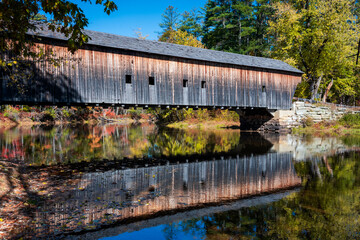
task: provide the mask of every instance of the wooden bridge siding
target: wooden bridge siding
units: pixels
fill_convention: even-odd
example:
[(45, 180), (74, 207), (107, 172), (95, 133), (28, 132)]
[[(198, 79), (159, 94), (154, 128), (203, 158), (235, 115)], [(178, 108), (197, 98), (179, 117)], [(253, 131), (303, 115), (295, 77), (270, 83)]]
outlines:
[[(290, 108), (291, 98), (297, 83), (300, 81), (300, 77), (277, 73), (272, 73), (267, 70), (259, 71), (234, 66), (161, 56), (155, 56), (143, 53), (133, 53), (116, 49), (104, 51), (100, 48), (88, 47), (81, 49), (74, 54), (74, 58), (83, 59), (78, 63), (61, 64), (57, 69), (47, 64), (37, 64), (40, 76), (51, 79), (55, 84), (46, 84), (40, 93), (36, 86), (40, 86), (39, 79), (32, 83), (32, 91), (36, 94), (30, 94), (21, 100), (33, 102), (62, 103), (95, 103), (136, 104), (186, 105), (199, 106), (227, 106), (266, 107), (274, 109)], [(2, 99), (6, 101), (13, 101), (13, 92), (6, 89), (6, 82), (2, 83)], [(66, 57), (71, 56), (64, 46), (52, 46), (53, 50), (57, 52), (59, 57)], [(183, 79), (188, 79), (188, 96), (184, 95)], [(125, 75), (132, 75), (132, 84), (125, 84)], [(153, 76), (155, 80), (155, 86), (149, 86), (149, 76)], [(43, 44), (38, 45), (50, 52), (50, 46)], [(201, 81), (206, 81), (206, 89), (201, 88)], [(262, 86), (266, 86), (266, 93), (262, 93)], [(70, 86), (74, 92), (66, 90)]]

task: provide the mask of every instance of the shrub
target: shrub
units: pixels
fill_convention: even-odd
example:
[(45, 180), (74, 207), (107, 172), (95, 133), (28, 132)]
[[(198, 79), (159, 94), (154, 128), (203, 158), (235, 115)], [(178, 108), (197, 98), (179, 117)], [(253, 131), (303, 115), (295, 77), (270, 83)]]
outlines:
[(314, 125), (314, 121), (311, 117), (307, 117), (303, 119), (302, 120), (301, 122), (304, 127), (310, 127)]
[(130, 115), (130, 118), (136, 121), (140, 120), (141, 118), (141, 112), (140, 110), (130, 109), (126, 112)]
[(349, 126), (360, 125), (360, 113), (352, 114), (354, 113), (348, 113), (344, 115), (339, 119), (339, 121), (341, 124)]

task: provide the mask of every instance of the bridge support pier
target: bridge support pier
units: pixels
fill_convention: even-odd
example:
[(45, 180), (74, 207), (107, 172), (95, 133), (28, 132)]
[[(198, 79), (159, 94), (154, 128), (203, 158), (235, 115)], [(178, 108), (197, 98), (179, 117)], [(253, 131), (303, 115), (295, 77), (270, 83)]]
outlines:
[(251, 131), (268, 132), (280, 132), (289, 131), (289, 128), (280, 124), (279, 118), (274, 118), (274, 113), (269, 112), (268, 109), (264, 108), (253, 108), (255, 109), (250, 109), (236, 110), (240, 118), (240, 129), (243, 130)]

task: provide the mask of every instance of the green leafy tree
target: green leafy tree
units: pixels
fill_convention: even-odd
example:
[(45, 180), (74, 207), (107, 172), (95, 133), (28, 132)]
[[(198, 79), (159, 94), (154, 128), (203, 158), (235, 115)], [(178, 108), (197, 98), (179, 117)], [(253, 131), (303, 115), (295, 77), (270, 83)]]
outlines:
[[(10, 84), (22, 95), (25, 91), (24, 86), (26, 81), (34, 76), (35, 69), (31, 68), (37, 62), (42, 64), (49, 63), (58, 66), (64, 59), (59, 57), (51, 50), (46, 50), (35, 46), (33, 41), (38, 38), (35, 36), (31, 36), (27, 34), (30, 30), (36, 32), (38, 28), (46, 29), (50, 31), (62, 33), (68, 38), (68, 48), (72, 53), (80, 47), (90, 39), (83, 31), (88, 24), (88, 20), (79, 6), (75, 3), (64, 0), (56, 0), (52, 1), (42, 0), (29, 0), (25, 1), (19, 0), (2, 0), (0, 4), (0, 71), (3, 76), (10, 79)], [(95, 4), (103, 5), (105, 13), (109, 14), (117, 9), (116, 5), (113, 1), (107, 0), (96, 0)], [(83, 2), (91, 3), (91, 0), (83, 0)], [(67, 58), (64, 62), (69, 61)], [(50, 19), (48, 21), (47, 15)]]
[[(347, 92), (338, 93), (344, 95), (354, 95), (354, 88), (348, 83), (356, 80), (350, 76), (354, 76), (353, 68), (354, 58), (349, 57), (354, 55), (357, 44), (358, 36), (358, 28), (353, 12), (353, 1), (343, 0), (333, 0), (329, 1), (309, 0), (308, 1), (296, 0), (292, 1), (282, 1), (274, 4), (275, 13), (274, 17), (270, 22), (269, 35), (273, 40), (271, 51), (271, 56), (282, 60), (301, 69), (305, 74), (305, 81), (308, 82), (311, 94), (311, 99), (315, 99), (320, 88), (325, 89), (329, 86), (340, 87)], [(347, 88), (343, 88), (346, 84)]]
[(165, 32), (160, 36), (159, 41), (177, 44), (182, 45), (191, 46), (193, 47), (204, 48), (203, 44), (198, 40), (197, 40), (195, 36), (192, 35), (185, 31), (180, 30), (180, 29), (176, 31), (171, 29), (169, 29), (169, 30)]
[[(11, 49), (15, 54), (20, 54), (31, 40), (26, 34), (30, 30), (36, 31), (36, 28), (39, 27), (39, 22), (34, 20), (40, 20), (43, 22), (47, 19), (38, 14), (44, 13), (51, 16), (51, 21), (47, 21), (46, 27), (50, 30), (60, 32), (69, 38), (68, 43), (69, 49), (73, 51), (75, 50), (84, 43), (88, 41), (88, 36), (83, 33), (83, 29), (88, 25), (88, 20), (84, 14), (82, 9), (75, 3), (64, 0), (56, 0), (52, 1), (42, 0), (30, 0), (26, 1), (16, 0), (4, 0), (0, 2), (0, 31), (2, 36), (0, 39), (0, 47), (1, 51), (7, 50)], [(96, 4), (103, 5), (105, 13), (109, 14), (117, 9), (117, 5), (113, 1), (107, 0), (96, 0)], [(91, 0), (83, 0), (83, 2), (91, 3)]]

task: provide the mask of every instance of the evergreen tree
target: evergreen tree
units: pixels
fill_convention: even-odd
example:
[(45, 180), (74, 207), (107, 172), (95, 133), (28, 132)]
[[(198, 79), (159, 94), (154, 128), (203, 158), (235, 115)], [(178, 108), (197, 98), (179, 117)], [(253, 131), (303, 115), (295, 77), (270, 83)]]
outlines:
[(162, 29), (162, 31), (160, 33), (161, 35), (171, 29), (176, 30), (179, 22), (179, 17), (180, 15), (177, 8), (175, 8), (172, 6), (168, 6), (162, 15), (162, 21), (159, 25)]
[(269, 44), (269, 40), (265, 37), (268, 29), (268, 19), (272, 16), (273, 11), (269, 5), (276, 0), (209, 0), (205, 7), (205, 17), (203, 30), (204, 32), (203, 42), (207, 48), (258, 56), (262, 56), (267, 55)]
[(181, 13), (182, 18), (180, 21), (178, 29), (185, 31), (190, 34), (199, 39), (202, 37), (202, 21), (203, 17), (201, 12), (195, 9), (194, 8), (191, 12), (185, 11), (182, 15)]

